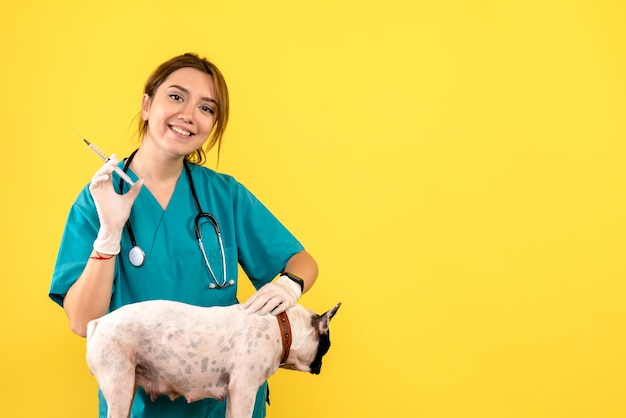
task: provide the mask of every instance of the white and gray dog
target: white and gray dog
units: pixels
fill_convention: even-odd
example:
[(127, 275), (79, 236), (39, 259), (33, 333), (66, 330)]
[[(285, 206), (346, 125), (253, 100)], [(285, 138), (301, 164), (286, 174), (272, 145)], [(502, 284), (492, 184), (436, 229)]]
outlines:
[(320, 316), (298, 304), (279, 316), (249, 314), (238, 305), (206, 308), (171, 301), (157, 300), (126, 305), (88, 324), (87, 343), (87, 362), (108, 404), (108, 418), (128, 418), (136, 387), (140, 386), (154, 399), (162, 393), (173, 399), (182, 395), (190, 402), (206, 398), (227, 399), (226, 418), (248, 418), (252, 416), (256, 393), (261, 384), (280, 367), (316, 374), (320, 373), (322, 357), (330, 348), (329, 322), (340, 307), (340, 303)]

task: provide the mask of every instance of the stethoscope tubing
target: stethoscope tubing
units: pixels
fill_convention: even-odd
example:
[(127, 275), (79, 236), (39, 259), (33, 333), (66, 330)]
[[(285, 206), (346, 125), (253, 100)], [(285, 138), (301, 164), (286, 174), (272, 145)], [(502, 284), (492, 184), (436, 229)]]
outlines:
[[(219, 289), (234, 285), (235, 281), (232, 279), (227, 281), (226, 266), (226, 257), (220, 228), (217, 220), (213, 214), (203, 211), (200, 205), (195, 188), (188, 163), (185, 159), (184, 166), (189, 183), (193, 199), (198, 212), (194, 219), (194, 232), (203, 258), (211, 276), (213, 282), (208, 286), (212, 289), (218, 288)], [(205, 251), (200, 230), (200, 223), (203, 218), (208, 219), (214, 229), (216, 234), (221, 255), (222, 271), (222, 280), (218, 280), (211, 266)], [(145, 261), (145, 252), (137, 244), (130, 220), (129, 218), (126, 222), (126, 226), (132, 246), (129, 252), (129, 260), (132, 265), (139, 268)], [(125, 162), (123, 170), (126, 173), (137, 151), (136, 149)], [(124, 180), (120, 178), (119, 188), (119, 192), (123, 194), (123, 188)]]
[[(226, 273), (226, 263), (224, 247), (220, 229), (216, 218), (212, 214), (205, 212), (199, 212), (194, 219), (194, 230), (198, 244), (205, 262), (215, 283), (211, 283), (209, 287), (213, 288), (217, 287), (220, 288), (235, 284), (227, 281)], [(218, 244), (220, 249), (223, 275), (223, 279), (221, 282), (217, 280), (217, 277), (214, 273), (206, 254), (202, 240), (202, 237), (200, 229), (200, 221), (204, 218), (208, 218), (214, 229), (218, 240)], [(214, 287), (211, 287), (211, 285), (215, 285)]]

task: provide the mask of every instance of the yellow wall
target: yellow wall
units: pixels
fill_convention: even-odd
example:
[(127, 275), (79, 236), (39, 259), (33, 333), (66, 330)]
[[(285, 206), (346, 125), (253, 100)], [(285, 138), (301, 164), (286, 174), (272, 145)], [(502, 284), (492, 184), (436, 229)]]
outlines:
[(282, 370), (271, 379), (273, 402), (269, 417), (564, 417), (625, 417), (626, 337), (626, 210), (624, 157), (626, 150), (626, 11), (621, 1), (514, 0), (374, 1), (353, 0), (287, 1), (77, 1), (38, 1), (0, 4), (0, 58), (2, 137), (2, 252), (0, 417), (94, 417), (96, 386), (84, 363), (84, 341), (70, 333), (63, 312), (46, 297), (62, 229), (70, 203), (100, 164), (73, 132), (74, 128), (109, 152), (127, 155), (133, 147), (133, 119), (139, 107), (142, 84), (154, 66), (176, 54), (194, 50), (213, 59), (223, 69), (232, 93), (232, 117), (219, 169), (232, 174), (249, 187), (292, 229), (319, 261), (322, 273), (316, 287), (302, 299), (302, 304), (321, 312), (341, 300), (344, 305), (332, 324), (333, 345), (319, 377)]

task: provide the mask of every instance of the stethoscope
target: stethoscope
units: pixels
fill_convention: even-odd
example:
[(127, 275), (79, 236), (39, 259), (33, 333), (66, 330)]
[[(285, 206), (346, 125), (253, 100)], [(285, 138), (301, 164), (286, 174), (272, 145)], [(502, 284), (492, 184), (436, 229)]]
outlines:
[[(217, 220), (212, 214), (202, 211), (196, 192), (188, 162), (184, 159), (184, 167), (198, 214), (194, 217), (194, 230), (197, 241), (204, 260), (213, 281), (208, 287), (212, 289), (218, 288), (219, 289), (234, 285), (235, 281), (232, 279), (227, 281), (225, 253), (220, 229)], [(223, 274), (222, 280), (218, 280), (212, 269), (207, 257), (202, 240), (202, 235), (200, 229), (200, 223), (203, 219), (207, 219), (214, 228), (217, 238), (221, 255), (222, 267)], [(137, 245), (132, 227), (129, 219), (126, 223), (126, 227), (131, 241), (132, 247), (129, 251), (128, 255), (129, 261), (133, 266), (138, 267), (142, 266), (145, 261), (146, 255), (142, 248)], [(126, 173), (137, 151), (136, 149), (126, 161), (123, 170)], [(124, 180), (120, 178), (119, 189), (122, 194)]]

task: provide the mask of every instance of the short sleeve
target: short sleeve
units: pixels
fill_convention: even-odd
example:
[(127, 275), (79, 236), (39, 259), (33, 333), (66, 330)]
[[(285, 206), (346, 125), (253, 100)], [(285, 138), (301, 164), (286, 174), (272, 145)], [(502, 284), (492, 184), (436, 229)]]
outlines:
[(239, 255), (239, 262), (242, 268), (257, 289), (269, 282), (282, 270), (291, 256), (303, 250), (303, 246), (287, 228), (247, 189), (242, 185), (237, 183), (234, 196), (235, 230)]
[(69, 289), (76, 281), (82, 272), (92, 251), (93, 243), (98, 233), (99, 223), (93, 200), (86, 186), (81, 192), (72, 206), (69, 213), (63, 234), (50, 286), (49, 295), (53, 301), (62, 306), (64, 297)]

